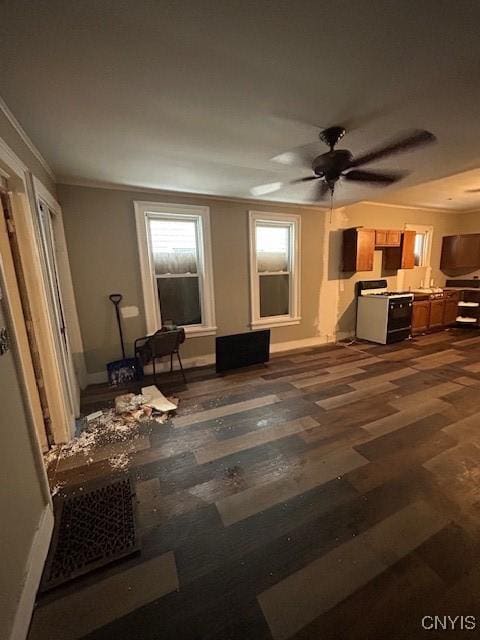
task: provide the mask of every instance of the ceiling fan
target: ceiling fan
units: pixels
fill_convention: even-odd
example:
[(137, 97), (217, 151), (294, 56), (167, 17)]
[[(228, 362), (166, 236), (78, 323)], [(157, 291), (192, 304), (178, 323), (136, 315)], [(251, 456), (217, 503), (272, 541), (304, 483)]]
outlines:
[[(406, 172), (379, 172), (357, 169), (376, 160), (434, 142), (437, 138), (427, 130), (415, 130), (399, 137), (388, 143), (356, 157), (347, 149), (334, 149), (338, 142), (345, 136), (346, 130), (341, 126), (333, 126), (322, 130), (319, 134), (319, 139), (329, 147), (329, 151), (320, 155), (314, 154), (311, 143), (290, 152), (277, 156), (277, 160), (285, 164), (299, 163), (311, 167), (314, 174), (293, 180), (289, 184), (308, 182), (318, 180), (317, 186), (313, 200), (321, 200), (330, 192), (333, 197), (336, 184), (341, 178), (350, 181), (368, 183), (379, 186), (387, 186), (399, 180), (405, 176)], [(282, 182), (275, 182), (251, 188), (251, 194), (258, 196), (276, 191), (284, 186)]]

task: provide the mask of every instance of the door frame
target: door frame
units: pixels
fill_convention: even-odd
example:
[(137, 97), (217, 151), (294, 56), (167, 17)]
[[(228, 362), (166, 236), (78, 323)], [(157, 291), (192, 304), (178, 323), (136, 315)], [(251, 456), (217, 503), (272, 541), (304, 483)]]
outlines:
[[(35, 177), (33, 181), (35, 198), (38, 238), (42, 260), (42, 266), (45, 286), (50, 296), (52, 303), (49, 307), (50, 319), (55, 332), (58, 362), (62, 373), (62, 380), (66, 405), (70, 412), (70, 422), (74, 429), (75, 420), (80, 414), (80, 388), (74, 366), (70, 330), (70, 319), (67, 310), (65, 291), (71, 283), (68, 259), (60, 261), (65, 253), (59, 251), (59, 240), (63, 236), (62, 212), (59, 204)], [(54, 262), (52, 266), (44, 249), (44, 241), (48, 243), (48, 238), (44, 238), (44, 231), (41, 217), (48, 215), (48, 233), (51, 240), (51, 248)], [(62, 316), (64, 327), (64, 337), (57, 330), (58, 324), (57, 313)], [(55, 292), (53, 280), (55, 279), (58, 297)]]
[[(51, 432), (55, 443), (59, 444), (70, 440), (72, 435), (69, 412), (65, 402), (65, 396), (55, 350), (55, 340), (48, 307), (48, 299), (44, 281), (35, 224), (36, 211), (32, 175), (27, 167), (0, 137), (0, 163), (2, 174), (8, 181), (8, 193), (12, 210), (13, 222), (18, 242), (28, 298), (30, 304), (43, 377), (43, 383), (47, 400)], [(16, 337), (19, 350), (22, 355), (22, 372), (27, 382), (28, 401), (31, 408), (36, 404), (35, 394), (38, 402), (38, 392), (34, 378), (35, 387), (32, 386), (29, 370), (33, 376), (33, 368), (28, 340), (25, 344), (26, 332)], [(36, 442), (42, 447), (42, 433), (45, 429), (43, 419), (40, 425), (37, 411), (34, 420)], [(25, 326), (23, 315), (13, 306), (13, 320), (15, 327)], [(11, 287), (9, 275), (8, 287)]]
[[(26, 637), (38, 587), (47, 555), (54, 525), (53, 505), (43, 459), (42, 446), (46, 440), (42, 410), (32, 360), (30, 348), (17, 279), (5, 218), (2, 210), (0, 232), (0, 285), (3, 296), (2, 304), (8, 323), (12, 350), (25, 408), (27, 429), (38, 480), (43, 498), (43, 508), (24, 568), (24, 581), (10, 633), (9, 640), (21, 640)], [(0, 174), (7, 180), (9, 189), (15, 183), (19, 193), (26, 185), (26, 169), (0, 137)]]

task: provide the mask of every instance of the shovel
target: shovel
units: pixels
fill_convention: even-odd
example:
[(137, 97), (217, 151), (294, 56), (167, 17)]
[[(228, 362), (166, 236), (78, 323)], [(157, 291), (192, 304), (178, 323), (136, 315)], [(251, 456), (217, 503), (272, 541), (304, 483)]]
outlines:
[(111, 294), (109, 297), (115, 308), (122, 353), (122, 359), (108, 363), (107, 366), (108, 380), (111, 385), (115, 386), (142, 379), (143, 377), (143, 370), (138, 358), (126, 358), (121, 319), (119, 307), (123, 297), (121, 294)]

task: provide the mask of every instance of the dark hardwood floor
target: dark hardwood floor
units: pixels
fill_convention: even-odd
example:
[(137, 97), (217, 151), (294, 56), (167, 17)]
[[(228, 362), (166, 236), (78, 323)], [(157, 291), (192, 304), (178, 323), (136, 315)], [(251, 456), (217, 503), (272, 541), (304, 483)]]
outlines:
[[(69, 487), (128, 472), (135, 485), (142, 553), (123, 562), (91, 574), (41, 597), (36, 607), (29, 640), (144, 640), (177, 639), (241, 640), (285, 639), (357, 640), (476, 637), (480, 621), (480, 334), (452, 329), (391, 346), (364, 344), (328, 346), (273, 358), (268, 365), (218, 376), (210, 368), (189, 371), (187, 388), (163, 375), (158, 387), (181, 398), (177, 415), (164, 424), (146, 423), (134, 439), (96, 450), (88, 461), (81, 455), (49, 465), (51, 486)], [(102, 385), (88, 389), (82, 400), (85, 413), (111, 403), (116, 393)], [(466, 619), (456, 618), (453, 631), (421, 628), (431, 624), (434, 616), (476, 616), (476, 630), (460, 629)], [(112, 471), (108, 457), (126, 450), (130, 459), (126, 471)]]

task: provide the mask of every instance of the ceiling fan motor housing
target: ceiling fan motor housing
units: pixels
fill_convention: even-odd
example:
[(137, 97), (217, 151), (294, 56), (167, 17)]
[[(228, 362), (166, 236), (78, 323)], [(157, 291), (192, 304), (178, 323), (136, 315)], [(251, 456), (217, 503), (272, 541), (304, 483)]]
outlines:
[(312, 164), (312, 168), (315, 174), (319, 176), (324, 176), (333, 180), (338, 180), (341, 174), (349, 165), (353, 157), (352, 153), (348, 150), (333, 150), (315, 158)]

